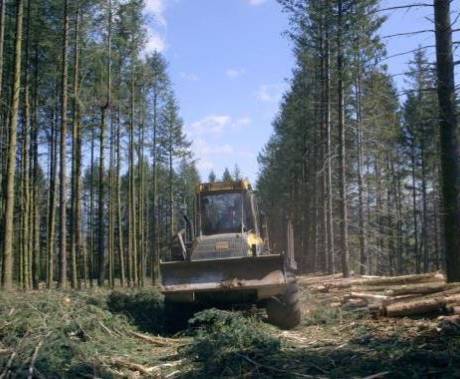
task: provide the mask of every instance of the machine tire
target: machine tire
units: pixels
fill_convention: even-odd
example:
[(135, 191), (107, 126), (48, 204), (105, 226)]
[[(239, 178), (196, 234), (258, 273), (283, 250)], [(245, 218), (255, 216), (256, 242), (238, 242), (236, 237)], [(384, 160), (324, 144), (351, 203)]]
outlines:
[(301, 318), (301, 311), (299, 303), (299, 299), (298, 286), (295, 278), (290, 278), (288, 286), (284, 294), (269, 300), (266, 306), (266, 310), (268, 318), (268, 322), (282, 329), (289, 330), (299, 325)]

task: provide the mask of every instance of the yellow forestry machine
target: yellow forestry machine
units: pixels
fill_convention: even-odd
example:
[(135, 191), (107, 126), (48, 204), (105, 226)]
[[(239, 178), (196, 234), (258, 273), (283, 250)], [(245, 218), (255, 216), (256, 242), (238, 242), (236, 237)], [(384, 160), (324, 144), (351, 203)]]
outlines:
[(298, 288), (294, 273), (295, 267), (292, 245), (288, 243), (288, 253), (272, 254), (269, 248), (266, 223), (262, 221), (257, 206), (255, 195), (248, 181), (201, 183), (197, 189), (193, 223), (184, 215), (187, 227), (177, 234), (170, 259), (160, 264), (162, 291), (167, 303), (178, 304), (195, 303), (206, 307), (218, 304), (247, 305), (255, 305), (266, 308), (269, 322), (283, 329), (291, 329), (300, 323), (301, 315), (298, 300)]

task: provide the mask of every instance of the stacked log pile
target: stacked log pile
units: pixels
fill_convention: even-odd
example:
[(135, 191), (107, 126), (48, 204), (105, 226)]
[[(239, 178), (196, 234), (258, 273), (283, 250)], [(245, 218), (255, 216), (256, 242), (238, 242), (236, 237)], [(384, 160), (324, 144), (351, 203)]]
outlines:
[(361, 277), (346, 279), (336, 276), (327, 276), (320, 280), (311, 277), (300, 279), (300, 283), (314, 291), (326, 293), (337, 293), (340, 297), (340, 306), (347, 308), (367, 308), (372, 314), (393, 317), (420, 315), (431, 313), (452, 314), (460, 314), (460, 283), (446, 283), (445, 277), (440, 273), (427, 273), (429, 274), (408, 275), (392, 277)]

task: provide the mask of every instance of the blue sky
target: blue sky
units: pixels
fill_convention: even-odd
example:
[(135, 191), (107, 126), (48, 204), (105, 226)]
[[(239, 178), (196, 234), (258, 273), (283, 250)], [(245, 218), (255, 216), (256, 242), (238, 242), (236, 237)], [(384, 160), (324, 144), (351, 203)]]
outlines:
[[(206, 179), (212, 168), (219, 177), (226, 166), (232, 169), (237, 163), (244, 175), (255, 182), (257, 175), (257, 155), (267, 141), (272, 131), (271, 123), (277, 112), (282, 93), (286, 90), (294, 63), (290, 41), (282, 33), (288, 29), (287, 16), (275, 0), (145, 0), (148, 23), (148, 50), (158, 49), (164, 53), (169, 63), (169, 71), (180, 106), (187, 134), (194, 141), (193, 149), (202, 178)], [(431, 7), (406, 11), (392, 11), (388, 20), (380, 32), (382, 36), (398, 33), (434, 28), (428, 18), (432, 18)], [(434, 36), (429, 32), (412, 37), (386, 38), (388, 55), (404, 52), (417, 47), (434, 44)], [(400, 74), (406, 71), (411, 54), (387, 60), (391, 74)], [(397, 0), (382, 0), (382, 7), (390, 7), (410, 2)], [(404, 77), (396, 75), (395, 80), (400, 88), (404, 87)], [(428, 50), (429, 57), (434, 58), (434, 50)], [(459, 9), (453, 1), (455, 13)]]

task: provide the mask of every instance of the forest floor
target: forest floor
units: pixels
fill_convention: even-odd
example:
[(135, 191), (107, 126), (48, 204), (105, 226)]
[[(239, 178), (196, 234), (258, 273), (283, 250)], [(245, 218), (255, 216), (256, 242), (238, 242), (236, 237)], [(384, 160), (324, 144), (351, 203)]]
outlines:
[(166, 327), (176, 315), (165, 309), (160, 296), (155, 290), (121, 290), (113, 292), (106, 290), (75, 292), (48, 291), (5, 293), (0, 294), (0, 378), (16, 377), (45, 378), (132, 378), (141, 377), (164, 378), (273, 378), (460, 378), (460, 328), (441, 329), (436, 315), (423, 318), (373, 318), (364, 310), (343, 309), (334, 305), (341, 295), (340, 290), (329, 293), (311, 293), (306, 286), (307, 276), (299, 279), (301, 286), (301, 299), (304, 315), (301, 325), (293, 331), (282, 331), (263, 322), (263, 313), (244, 314), (237, 312), (210, 310), (196, 314), (184, 330), (172, 333)]

